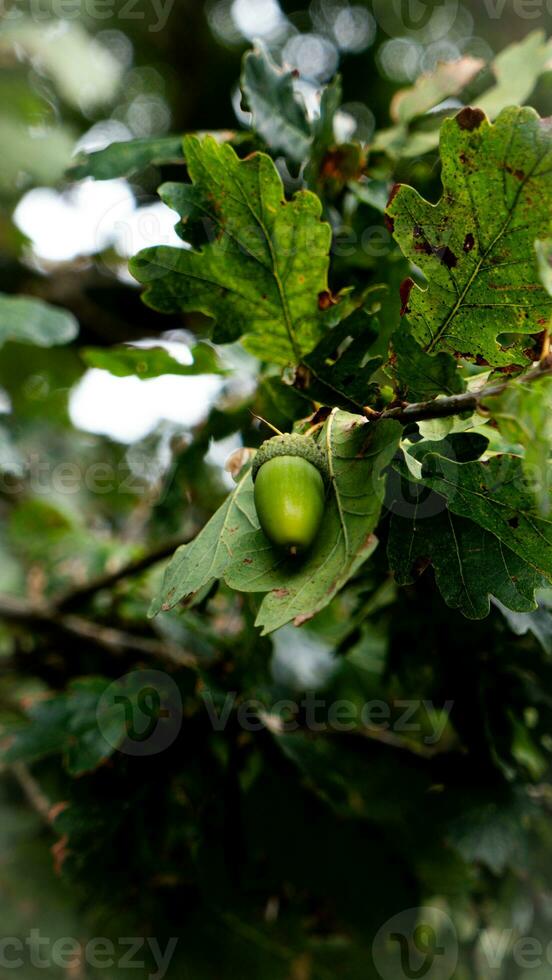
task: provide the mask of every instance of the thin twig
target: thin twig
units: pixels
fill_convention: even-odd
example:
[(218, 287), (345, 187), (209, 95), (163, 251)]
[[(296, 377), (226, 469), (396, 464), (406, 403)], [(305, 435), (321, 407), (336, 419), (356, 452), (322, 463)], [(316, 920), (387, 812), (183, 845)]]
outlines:
[[(258, 711), (258, 717), (267, 730), (276, 735), (293, 734), (311, 735), (315, 738), (341, 735), (362, 737), (417, 756), (428, 760), (444, 751), (438, 744), (434, 746), (418, 743), (389, 730), (374, 726), (360, 725), (353, 728), (339, 729), (328, 724), (315, 731), (300, 726), (291, 730), (281, 718), (266, 711)], [(451, 751), (450, 745), (445, 751)]]
[(0, 619), (28, 626), (34, 625), (56, 630), (74, 638), (88, 641), (112, 653), (120, 655), (127, 653), (143, 655), (173, 662), (186, 667), (197, 668), (199, 662), (193, 653), (182, 650), (175, 644), (137, 635), (115, 628), (94, 622), (79, 616), (61, 613), (57, 608), (46, 603), (35, 603), (15, 597), (2, 595), (0, 599)]
[(52, 804), (42, 790), (39, 784), (29, 770), (25, 763), (18, 761), (9, 766), (8, 771), (13, 775), (31, 806), (48, 826), (52, 826)]
[[(372, 411), (368, 414), (371, 421), (379, 421), (385, 419), (395, 419), (403, 423), (407, 423), (442, 418), (475, 411), (484, 408), (485, 399), (501, 394), (510, 387), (511, 381), (506, 381), (498, 384), (483, 387), (479, 390), (417, 403), (405, 404), (385, 410), (377, 414), (376, 420)], [(515, 382), (528, 383), (533, 382), (552, 374), (552, 355), (548, 354), (535, 368), (525, 374), (515, 378)]]
[(124, 579), (140, 574), (166, 558), (171, 557), (175, 550), (182, 545), (189, 543), (195, 535), (191, 534), (185, 537), (180, 537), (164, 543), (141, 557), (129, 562), (112, 572), (107, 572), (85, 583), (70, 588), (53, 599), (53, 604), (58, 611), (66, 611), (84, 602), (100, 591), (111, 588)]

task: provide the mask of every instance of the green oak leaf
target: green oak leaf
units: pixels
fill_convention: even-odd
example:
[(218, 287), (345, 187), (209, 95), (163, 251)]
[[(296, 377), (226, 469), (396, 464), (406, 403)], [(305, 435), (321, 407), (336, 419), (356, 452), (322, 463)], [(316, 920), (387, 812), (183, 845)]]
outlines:
[(171, 609), (184, 599), (190, 604), (197, 594), (201, 593), (223, 575), (232, 557), (238, 540), (246, 533), (259, 528), (253, 497), (253, 484), (249, 468), (239, 479), (235, 489), (191, 543), (181, 546), (175, 553), (166, 570), (160, 593), (151, 603), (150, 616)]
[(256, 622), (266, 634), (291, 621), (297, 626), (310, 619), (328, 604), (374, 550), (378, 542), (373, 533), (381, 513), (385, 484), (384, 469), (388, 466), (397, 448), (401, 429), (397, 422), (387, 421), (374, 425), (359, 416), (334, 409), (325, 425), (323, 435), (332, 477), (332, 486), (320, 532), (313, 548), (301, 563), (285, 557), (273, 548), (261, 531), (252, 532), (239, 538), (223, 578), (229, 586), (240, 591), (268, 593), (262, 601)]
[(320, 220), (322, 206), (316, 195), (300, 190), (289, 203), (285, 201), (282, 181), (271, 158), (258, 152), (241, 161), (230, 145), (220, 145), (211, 137), (186, 137), (183, 146), (193, 187), (186, 192), (185, 217), (201, 214), (215, 234), (201, 250), (160, 246), (143, 250), (129, 265), (136, 279), (147, 286), (145, 302), (163, 312), (201, 312), (215, 320), (214, 341), (224, 343), (241, 339), (245, 348), (262, 359), (281, 364), (296, 362), (316, 345), (323, 329), (321, 296), (329, 295), (327, 282), (331, 229)]
[(552, 522), (536, 513), (534, 499), (524, 475), (521, 458), (507, 454), (495, 456), (486, 461), (459, 463), (429, 451), (423, 458), (421, 483), (446, 498), (448, 509), (455, 515), (467, 518), (497, 537), (508, 548), (548, 579), (552, 579)]
[(241, 80), (241, 87), (246, 107), (251, 112), (253, 129), (261, 135), (270, 149), (275, 152), (282, 152), (297, 164), (303, 162), (309, 155), (313, 133), (304, 103), (294, 89), (294, 77), (292, 71), (280, 69), (272, 60), (265, 48), (260, 44), (244, 56)]
[(545, 517), (550, 513), (552, 486), (552, 376), (546, 374), (540, 379), (527, 384), (522, 381), (511, 381), (502, 393), (485, 400), (485, 408), (489, 411), (504, 438), (523, 447), (522, 465), (528, 482), (534, 489), (540, 513)]
[(342, 85), (340, 76), (336, 76), (322, 91), (320, 98), (320, 115), (312, 122), (312, 144), (309, 151), (309, 161), (305, 172), (305, 176), (308, 184), (312, 189), (316, 189), (319, 183), (320, 173), (323, 161), (329, 150), (335, 146), (334, 120), (342, 101)]
[(423, 503), (424, 488), (410, 484), (410, 498), (414, 511), (412, 519), (393, 514), (388, 541), (388, 560), (399, 585), (411, 585), (429, 564), (433, 567), (436, 583), (447, 605), (462, 612), (468, 619), (481, 619), (489, 614), (491, 595), (509, 609), (525, 613), (536, 609), (535, 590), (543, 585), (544, 579), (533, 567), (512, 551), (496, 537), (474, 522), (451, 513), (443, 499), (442, 512), (425, 516), (418, 516), (416, 499)]
[(0, 346), (9, 341), (34, 345), (40, 347), (49, 347), (68, 343), (78, 335), (78, 323), (75, 317), (68, 311), (48, 304), (40, 300), (24, 296), (15, 296), (0, 294)]
[(508, 108), (492, 126), (480, 110), (467, 108), (442, 124), (441, 145), (443, 195), (436, 206), (426, 201), (411, 187), (399, 185), (388, 209), (395, 236), (405, 255), (419, 266), (429, 282), (423, 289), (411, 281), (404, 292), (403, 310), (407, 315), (415, 338), (428, 354), (446, 351), (472, 359), (483, 359), (491, 365), (525, 364), (530, 359), (524, 351), (532, 345), (530, 336), (540, 334), (552, 313), (552, 300), (539, 279), (533, 241), (549, 236), (552, 230), (552, 125), (529, 108)]
[[(19, 761), (29, 763), (55, 755), (62, 755), (67, 771), (74, 776), (93, 771), (117, 750), (127, 737), (127, 730), (124, 711), (118, 708), (112, 696), (102, 703), (102, 696), (112, 683), (109, 679), (98, 677), (83, 677), (72, 681), (66, 692), (53, 697), (35, 700), (27, 709), (27, 719), (25, 723), (5, 728), (3, 734), (8, 737), (6, 746), (0, 754), (1, 761), (7, 764)], [(134, 700), (139, 692), (139, 688), (134, 694)]]
[(177, 375), (186, 376), (202, 374), (223, 374), (227, 373), (221, 364), (215, 349), (207, 343), (198, 342), (189, 349), (193, 359), (192, 364), (183, 364), (178, 361), (163, 347), (143, 347), (127, 345), (111, 348), (87, 348), (82, 353), (83, 358), (88, 366), (109, 372), (113, 375), (119, 377), (135, 376), (142, 380), (154, 378), (164, 375)]
[(392, 344), (395, 356), (394, 367), (395, 379), (404, 398), (411, 402), (428, 400), (440, 395), (450, 395), (459, 393), (464, 390), (465, 384), (459, 372), (457, 363), (449, 354), (442, 352), (434, 356), (425, 353), (409, 332), (404, 330), (399, 330), (393, 336)]
[(150, 165), (184, 164), (182, 136), (163, 137), (145, 138), (127, 141), (115, 142), (100, 150), (79, 154), (67, 173), (68, 178), (75, 181), (87, 178), (98, 180), (105, 180), (130, 176), (144, 170)]

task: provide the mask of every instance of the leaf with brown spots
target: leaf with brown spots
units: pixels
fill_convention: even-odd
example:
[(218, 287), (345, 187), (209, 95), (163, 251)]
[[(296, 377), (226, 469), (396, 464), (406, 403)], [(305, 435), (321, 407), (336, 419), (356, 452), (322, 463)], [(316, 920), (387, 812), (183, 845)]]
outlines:
[(552, 236), (552, 125), (530, 108), (505, 109), (492, 126), (480, 110), (466, 109), (442, 125), (441, 144), (443, 194), (437, 206), (426, 201), (411, 187), (402, 185), (388, 207), (396, 238), (405, 255), (421, 268), (428, 281), (426, 287), (413, 286), (403, 306), (417, 341), (429, 355), (444, 351), (485, 362), (492, 366), (523, 365), (529, 360), (526, 351), (533, 346), (526, 336), (537, 337), (552, 312), (552, 297), (546, 292), (539, 275), (533, 242)]

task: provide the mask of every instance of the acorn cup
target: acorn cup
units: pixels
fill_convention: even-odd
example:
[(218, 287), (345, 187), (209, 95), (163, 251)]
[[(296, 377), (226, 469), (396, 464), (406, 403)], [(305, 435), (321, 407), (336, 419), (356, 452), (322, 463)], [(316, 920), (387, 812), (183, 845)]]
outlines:
[(276, 546), (285, 550), (291, 555), (303, 554), (312, 546), (320, 527), (325, 507), (329, 473), (325, 454), (311, 437), (294, 434), (280, 434), (264, 442), (255, 455), (252, 466), (252, 474), (254, 482), (254, 502), (261, 527), (267, 538)]

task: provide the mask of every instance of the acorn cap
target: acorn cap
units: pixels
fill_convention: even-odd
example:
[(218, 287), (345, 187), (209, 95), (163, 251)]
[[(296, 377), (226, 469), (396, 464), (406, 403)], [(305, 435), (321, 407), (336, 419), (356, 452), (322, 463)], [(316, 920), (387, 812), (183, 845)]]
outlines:
[(298, 456), (308, 461), (318, 469), (325, 482), (329, 481), (330, 475), (326, 455), (316, 442), (311, 437), (293, 433), (286, 433), (274, 437), (264, 442), (257, 451), (254, 457), (252, 465), (252, 475), (254, 481), (261, 466), (266, 462), (276, 457), (291, 456)]

